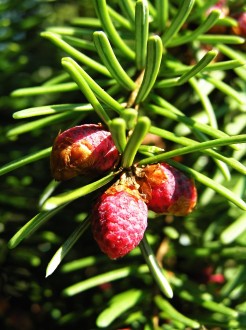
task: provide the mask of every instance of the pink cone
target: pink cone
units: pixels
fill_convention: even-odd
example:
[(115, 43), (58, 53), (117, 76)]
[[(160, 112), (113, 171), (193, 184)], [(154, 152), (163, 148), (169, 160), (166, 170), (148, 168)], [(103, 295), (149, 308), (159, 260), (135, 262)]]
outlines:
[(112, 259), (116, 259), (124, 256), (136, 247), (142, 239), (147, 226), (147, 217), (148, 213), (147, 206), (141, 198), (137, 190), (126, 187), (122, 185), (113, 186), (106, 191), (99, 199), (93, 209), (92, 216), (92, 229), (93, 235), (101, 250)]

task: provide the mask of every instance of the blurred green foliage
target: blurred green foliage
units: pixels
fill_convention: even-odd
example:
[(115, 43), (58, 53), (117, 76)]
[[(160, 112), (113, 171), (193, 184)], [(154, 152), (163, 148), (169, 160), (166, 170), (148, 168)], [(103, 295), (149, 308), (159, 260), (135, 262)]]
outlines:
[[(8, 250), (7, 243), (10, 236), (36, 212), (40, 193), (50, 180), (49, 163), (47, 159), (4, 176), (1, 181), (0, 204), (0, 317), (0, 329), (55, 329), (57, 325), (57, 319), (63, 314), (74, 313), (79, 300), (71, 304), (60, 298), (59, 293), (64, 286), (62, 277), (58, 280), (54, 278), (48, 283), (45, 279), (44, 267), (49, 260), (49, 252), (51, 245), (59, 243), (64, 234), (63, 230), (68, 226), (73, 226), (73, 212), (66, 212), (63, 219), (57, 218), (53, 224), (53, 228), (44, 228), (34, 239), (14, 250)], [(64, 1), (14, 0), (3, 0), (0, 4), (0, 104), (1, 111), (0, 138), (1, 145), (0, 164), (6, 163), (50, 144), (57, 132), (56, 128), (52, 131), (44, 133), (40, 130), (34, 131), (18, 140), (9, 140), (6, 136), (6, 132), (15, 125), (12, 115), (16, 110), (60, 100), (65, 102), (66, 96), (59, 95), (24, 98), (11, 98), (10, 93), (15, 89), (38, 85), (61, 71), (60, 54), (52, 45), (44, 41), (39, 35), (47, 26), (54, 24), (62, 25), (73, 17), (78, 16), (91, 8), (85, 0), (82, 4), (75, 1), (69, 3)], [(47, 260), (43, 260), (43, 253), (47, 254)], [(60, 233), (56, 231), (56, 227), (61, 229)], [(70, 225), (66, 220), (70, 219)], [(56, 221), (60, 221), (57, 227)], [(71, 308), (67, 308), (70, 304)]]

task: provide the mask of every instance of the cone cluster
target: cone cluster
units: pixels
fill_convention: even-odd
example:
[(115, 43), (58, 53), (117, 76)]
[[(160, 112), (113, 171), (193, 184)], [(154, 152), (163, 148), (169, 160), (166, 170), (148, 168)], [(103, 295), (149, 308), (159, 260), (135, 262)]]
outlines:
[[(142, 239), (147, 226), (148, 209), (157, 213), (178, 216), (185, 216), (193, 210), (196, 204), (197, 196), (197, 191), (193, 180), (180, 171), (166, 163), (160, 163), (139, 167), (135, 166), (122, 172), (120, 178), (110, 187), (99, 196), (92, 209), (91, 220), (93, 235), (101, 250), (113, 260), (124, 256), (136, 247)], [(110, 132), (100, 125), (87, 124), (71, 128), (56, 137), (51, 154), (51, 170), (55, 179), (60, 181), (67, 180), (79, 175), (98, 175), (110, 170), (114, 170), (119, 162), (120, 155), (114, 143)]]

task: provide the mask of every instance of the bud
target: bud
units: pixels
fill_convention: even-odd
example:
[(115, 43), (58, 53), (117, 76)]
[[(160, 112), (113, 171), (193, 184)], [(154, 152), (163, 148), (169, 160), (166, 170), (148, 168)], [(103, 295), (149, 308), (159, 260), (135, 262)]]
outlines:
[(56, 181), (62, 181), (67, 180), (79, 175), (90, 175), (95, 176), (111, 169), (117, 164), (119, 156), (118, 151), (114, 143), (110, 132), (106, 130), (99, 124), (86, 124), (73, 127), (59, 134), (56, 138), (52, 149), (50, 162), (51, 164), (51, 172)]
[(149, 165), (144, 168), (137, 171), (136, 180), (140, 186), (139, 190), (145, 197), (148, 208), (157, 213), (179, 216), (184, 216), (190, 213), (196, 205), (197, 193), (193, 180), (177, 169), (165, 163), (161, 163), (157, 164)]
[(238, 24), (237, 26), (232, 28), (233, 32), (238, 35), (244, 37), (246, 37), (246, 12), (242, 12), (237, 18), (237, 22)]

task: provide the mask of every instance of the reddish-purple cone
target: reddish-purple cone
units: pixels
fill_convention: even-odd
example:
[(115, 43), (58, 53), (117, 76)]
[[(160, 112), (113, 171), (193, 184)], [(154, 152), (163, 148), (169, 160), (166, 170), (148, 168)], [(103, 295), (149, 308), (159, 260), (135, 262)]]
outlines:
[(148, 211), (146, 205), (140, 196), (138, 190), (133, 187), (127, 187), (124, 185), (116, 184), (103, 193), (93, 208), (92, 217), (92, 230), (94, 238), (102, 251), (112, 259), (116, 259), (124, 256), (136, 247), (142, 239), (147, 226), (147, 219)]
[(184, 216), (190, 213), (196, 205), (197, 197), (197, 191), (193, 180), (177, 169), (165, 163), (147, 165), (140, 173), (140, 175), (136, 177), (136, 179), (140, 186), (140, 192), (144, 194), (149, 209), (157, 213), (160, 213), (178, 216)]
[(246, 12), (242, 12), (237, 18), (237, 21), (238, 25), (232, 28), (233, 32), (238, 35), (244, 37), (246, 37)]
[(229, 7), (228, 9), (226, 2), (228, 1), (224, 0), (218, 0), (215, 4), (210, 7), (209, 8), (206, 12), (207, 16), (208, 15), (214, 10), (219, 10), (220, 12), (220, 18), (222, 18), (228, 15), (229, 13)]
[(111, 133), (103, 128), (102, 125), (92, 124), (86, 124), (73, 127), (63, 132), (56, 137), (52, 150), (51, 157), (51, 169), (53, 177), (58, 181), (62, 181), (70, 179), (78, 175), (97, 175), (109, 170), (115, 166), (119, 157), (118, 151), (112, 139)]

